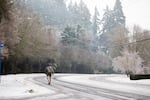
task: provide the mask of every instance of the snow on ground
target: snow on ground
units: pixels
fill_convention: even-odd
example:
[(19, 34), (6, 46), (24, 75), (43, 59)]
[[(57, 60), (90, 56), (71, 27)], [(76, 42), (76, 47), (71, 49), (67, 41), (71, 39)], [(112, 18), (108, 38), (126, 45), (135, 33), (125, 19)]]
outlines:
[[(62, 76), (60, 75), (61, 77), (58, 77), (59, 80), (75, 83), (97, 87), (109, 89), (122, 91), (127, 92), (135, 93), (139, 94), (148, 95), (150, 94), (150, 80), (138, 80), (132, 81), (124, 75), (111, 75), (97, 74), (93, 75), (81, 74), (62, 74)], [(53, 94), (57, 92), (41, 86), (34, 83), (33, 77), (40, 76), (40, 77), (42, 76), (46, 78), (44, 74), (19, 74), (17, 75), (5, 75), (1, 76), (0, 89), (0, 99), (16, 99), (20, 98), (36, 96), (48, 94)], [(120, 84), (123, 83), (130, 83), (135, 84), (134, 86), (137, 84), (146, 85), (148, 86), (144, 87), (146, 86), (135, 87), (131, 86), (127, 84)], [(109, 80), (111, 82), (105, 82), (105, 80)], [(103, 80), (100, 79), (104, 78), (103, 79)], [(112, 82), (116, 81), (115, 82), (115, 83)], [(142, 90), (142, 94), (141, 92)], [(56, 75), (57, 77), (57, 74)], [(93, 78), (95, 79), (92, 79)]]
[[(52, 91), (41, 86), (37, 85), (30, 81), (29, 82), (29, 78), (31, 81), (33, 77), (37, 76), (37, 74), (20, 74), (18, 75), (2, 75), (0, 78), (1, 78), (0, 85), (0, 99), (11, 99), (9, 98), (14, 99), (16, 99), (24, 97), (30, 97), (34, 96), (47, 94), (50, 93), (54, 93), (54, 91)], [(38, 74), (38, 76), (44, 76), (44, 74)]]
[(127, 75), (115, 75), (114, 77), (110, 77), (106, 78), (106, 80), (110, 80), (115, 82), (126, 83), (130, 83), (133, 84), (131, 83), (135, 84), (133, 83), (145, 85), (150, 85), (150, 79), (136, 80), (130, 80), (128, 76), (127, 78)]
[[(141, 86), (137, 86), (136, 84), (138, 83), (131, 81), (127, 79), (129, 78), (124, 78), (123, 81), (125, 83), (133, 83), (133, 85), (125, 84), (121, 84), (120, 82), (114, 83), (110, 81), (111, 82), (105, 82), (105, 79), (106, 77), (106, 80), (110, 78), (110, 80), (114, 80), (113, 81), (116, 79), (113, 79), (115, 75), (101, 75), (96, 74), (94, 75), (76, 75), (61, 77), (58, 79), (60, 80), (68, 82), (80, 84), (94, 87), (99, 88), (101, 88), (113, 90), (125, 92), (134, 93), (138, 94), (143, 95), (149, 96), (150, 93), (150, 80), (144, 81), (146, 80), (139, 80), (142, 82), (138, 82), (141, 83)], [(122, 81), (122, 77), (118, 78), (120, 77), (117, 77), (117, 81)], [(97, 77), (99, 78), (91, 81), (88, 80), (91, 79), (94, 77), (98, 78)], [(149, 86), (143, 87), (143, 83), (145, 85), (149, 85)], [(103, 77), (105, 77), (105, 78), (103, 80)]]

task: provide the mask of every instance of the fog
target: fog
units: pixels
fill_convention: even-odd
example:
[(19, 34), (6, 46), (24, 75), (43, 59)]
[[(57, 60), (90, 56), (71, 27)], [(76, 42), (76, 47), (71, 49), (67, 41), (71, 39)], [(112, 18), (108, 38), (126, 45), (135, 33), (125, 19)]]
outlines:
[[(7, 13), (10, 18), (9, 20), (5, 17), (3, 17), (4, 12), (0, 13), (2, 17), (0, 25), (2, 26), (0, 32), (2, 34), (0, 40), (5, 44), (5, 48), (7, 48), (7, 55), (3, 53), (1, 54), (5, 55), (2, 62), (4, 62), (3, 66), (10, 66), (3, 69), (3, 74), (12, 73), (22, 73), (39, 72), (43, 72), (48, 63), (52, 63), (56, 68), (56, 72), (83, 73), (125, 73), (127, 72), (138, 73), (134, 70), (142, 69), (142, 66), (149, 68), (150, 63), (148, 58), (149, 50), (149, 43), (150, 32), (136, 25), (132, 28), (133, 32), (129, 30), (128, 25), (130, 19), (129, 14), (125, 13), (127, 8), (128, 10), (131, 6), (130, 4), (128, 8), (125, 5), (130, 2), (118, 0), (111, 0), (111, 2), (105, 1), (106, 2), (99, 1), (95, 2), (82, 0), (78, 1), (77, 3), (63, 0), (16, 0), (10, 5), (4, 5), (9, 7), (12, 9), (5, 9), (12, 13)], [(134, 60), (129, 63), (126, 59), (121, 58), (127, 58), (127, 54), (136, 54), (137, 57), (143, 61), (138, 60), (138, 67), (132, 64), (135, 63), (137, 58), (136, 57), (130, 58)], [(126, 67), (126, 65), (133, 65), (132, 69)], [(125, 49), (130, 53), (123, 53)], [(138, 23), (133, 21), (134, 25)], [(6, 27), (11, 28), (8, 31)], [(115, 64), (111, 63), (115, 60)], [(130, 32), (132, 35), (128, 36)], [(9, 0), (7, 4), (10, 4)], [(94, 6), (97, 4), (97, 7)], [(143, 19), (145, 18), (141, 16)], [(141, 42), (134, 42), (139, 41)]]

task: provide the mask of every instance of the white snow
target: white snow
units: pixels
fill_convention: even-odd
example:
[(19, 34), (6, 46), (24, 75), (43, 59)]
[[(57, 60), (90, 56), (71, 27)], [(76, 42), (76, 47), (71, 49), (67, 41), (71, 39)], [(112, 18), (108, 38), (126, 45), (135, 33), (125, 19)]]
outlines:
[(117, 75), (117, 76), (105, 78), (108, 80), (114, 81), (115, 82), (124, 83), (128, 83), (135, 84), (133, 83), (144, 85), (150, 85), (150, 79), (136, 80), (130, 80), (128, 76), (127, 78), (127, 75)]
[[(129, 80), (129, 78), (124, 75), (111, 75), (97, 74), (93, 75), (86, 74), (56, 74), (56, 76), (59, 75), (61, 76), (62, 75), (62, 77), (58, 77), (58, 79), (63, 81), (75, 83), (79, 84), (86, 85), (99, 88), (103, 88), (128, 92), (140, 94), (147, 95), (149, 96), (150, 92), (150, 80), (137, 80), (133, 81)], [(46, 78), (44, 74), (19, 74), (17, 75), (5, 75), (1, 76), (0, 89), (0, 99), (16, 99), (20, 98), (37, 96), (42, 95), (50, 94), (61, 95), (55, 91), (39, 85), (35, 84), (33, 78), (38, 76), (40, 77), (44, 77)], [(130, 85), (127, 83), (134, 84), (134, 86)], [(138, 85), (136, 84), (140, 84), (140, 86)], [(107, 81), (109, 81), (108, 82), (104, 82)], [(126, 84), (121, 84), (124, 83)], [(110, 84), (109, 82), (110, 81)], [(29, 92), (30, 91), (32, 92)]]
[[(0, 99), (4, 98), (4, 99), (8, 98), (6, 99), (16, 99), (24, 97), (30, 97), (39, 95), (43, 95), (46, 94), (51, 93), (51, 94), (55, 92), (53, 91), (48, 89), (41, 86), (37, 85), (32, 82), (31, 81), (33, 77), (37, 76), (37, 74), (22, 74), (18, 75), (2, 75), (0, 78), (1, 78), (0, 87)], [(38, 76), (44, 76), (44, 74), (38, 74)]]
[[(122, 75), (122, 76), (115, 78), (117, 77), (113, 77), (117, 75), (73, 75), (71, 76), (67, 76), (59, 78), (59, 80), (65, 81), (68, 82), (80, 84), (94, 87), (99, 88), (103, 88), (113, 90), (125, 92), (134, 93), (138, 94), (143, 95), (149, 96), (150, 92), (150, 80), (144, 80), (134, 81), (134, 82), (130, 80), (126, 77), (127, 78), (123, 78), (121, 77), (125, 75)], [(98, 79), (92, 80), (88, 80), (94, 77), (98, 77)], [(132, 85), (126, 84), (122, 84), (119, 82), (126, 83), (132, 83)], [(107, 78), (103, 80), (101, 80), (102, 76), (104, 76)], [(110, 80), (110, 82), (105, 82), (105, 80)], [(139, 84), (141, 84), (141, 86), (137, 86), (137, 82)], [(149, 85), (145, 87), (142, 86), (145, 85)], [(116, 83), (113, 83), (113, 81), (116, 81)]]

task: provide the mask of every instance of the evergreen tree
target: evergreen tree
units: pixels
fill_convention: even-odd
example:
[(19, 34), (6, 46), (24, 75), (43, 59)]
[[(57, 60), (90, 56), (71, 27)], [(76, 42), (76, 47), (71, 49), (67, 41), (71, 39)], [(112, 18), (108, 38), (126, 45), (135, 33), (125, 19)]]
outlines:
[(99, 27), (100, 21), (99, 17), (99, 13), (97, 9), (97, 7), (95, 7), (95, 10), (93, 18), (92, 26), (93, 34), (96, 34), (94, 35), (98, 34)]
[(80, 0), (79, 7), (79, 12), (81, 19), (80, 18), (81, 24), (84, 28), (88, 29), (92, 26), (91, 25), (90, 19), (91, 17), (88, 7), (87, 9), (87, 5), (81, 0)]
[(78, 6), (76, 2), (75, 3), (74, 5), (71, 1), (68, 7), (69, 16), (68, 23), (71, 25), (78, 25), (79, 24), (79, 20), (80, 18), (78, 12)]
[(64, 29), (64, 30), (62, 34), (61, 33), (62, 40), (61, 40), (63, 44), (68, 44), (73, 43), (74, 44), (78, 41), (78, 37), (79, 35), (77, 33), (75, 28), (68, 26)]
[(50, 23), (52, 24), (50, 25), (55, 25), (60, 26), (61, 24), (63, 28), (64, 27), (66, 23), (68, 13), (67, 12), (66, 4), (65, 4), (64, 0), (55, 0), (54, 4), (52, 6), (52, 4), (50, 5), (54, 8), (48, 10), (51, 10), (47, 13), (50, 13), (52, 15), (47, 17), (49, 17), (49, 19), (51, 19)]
[(96, 7), (95, 6), (95, 10), (92, 22), (92, 32), (93, 34), (92, 47), (95, 51), (96, 50), (98, 46), (98, 40), (99, 26), (100, 24), (99, 13)]
[(114, 28), (114, 16), (113, 11), (108, 8), (108, 6), (107, 6), (104, 13), (102, 20), (102, 22), (101, 22), (103, 27), (102, 30), (102, 34), (109, 32)]
[(102, 28), (100, 38), (99, 40), (101, 48), (104, 52), (108, 52), (108, 45), (107, 45), (109, 41), (108, 40), (108, 33), (111, 32), (111, 31), (114, 27), (114, 20), (113, 11), (108, 8), (108, 6), (107, 6), (104, 13), (101, 23), (102, 24)]
[(111, 35), (108, 35), (115, 32), (112, 32), (118, 28), (123, 27), (121, 26), (125, 27), (125, 16), (124, 16), (120, 0), (116, 0), (116, 2), (114, 6), (114, 9), (112, 10), (110, 10), (107, 6), (103, 16), (102, 21), (102, 27), (103, 25), (101, 32), (100, 38), (100, 42), (101, 48), (103, 48), (105, 52), (108, 52), (108, 45), (110, 41), (109, 41), (111, 37), (108, 37)]
[(73, 4), (71, 2), (68, 8), (69, 10), (69, 17), (70, 15), (69, 22), (70, 23), (72, 24), (70, 25), (76, 25), (74, 26), (79, 25), (88, 30), (90, 29), (91, 25), (90, 18), (91, 16), (89, 10), (84, 2), (81, 0), (78, 6), (77, 3)]
[(114, 17), (115, 25), (125, 25), (125, 18), (122, 8), (120, 0), (116, 0), (116, 2), (113, 10), (114, 14)]

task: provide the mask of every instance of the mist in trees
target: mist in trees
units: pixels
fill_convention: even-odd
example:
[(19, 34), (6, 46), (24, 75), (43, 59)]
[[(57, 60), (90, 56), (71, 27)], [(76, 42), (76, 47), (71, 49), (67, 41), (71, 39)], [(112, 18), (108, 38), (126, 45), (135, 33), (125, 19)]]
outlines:
[[(149, 55), (149, 47), (148, 40), (144, 40), (150, 36), (149, 31), (143, 30), (137, 26), (134, 27), (133, 32), (129, 31), (126, 27), (126, 19), (122, 9), (122, 5), (120, 0), (116, 0), (113, 10), (106, 6), (103, 15), (95, 6), (94, 11), (94, 15), (91, 15), (89, 10), (86, 4), (81, 0), (79, 3), (69, 2), (68, 6), (64, 0), (15, 0), (7, 1), (0, 0), (0, 7), (3, 9), (0, 9), (0, 39), (5, 45), (3, 49), (3, 55), (5, 55), (3, 59), (3, 74), (12, 73), (16, 73), (43, 72), (47, 64), (50, 63), (57, 64), (56, 72), (86, 73), (112, 73), (116, 72), (123, 73), (129, 73), (127, 72), (138, 73), (141, 66), (148, 67), (150, 64), (148, 55)], [(130, 62), (126, 60), (130, 58)]]
[[(4, 41), (5, 47), (3, 48), (7, 48), (9, 56), (7, 59), (6, 56), (3, 60), (3, 72), (6, 73), (11, 73), (30, 72), (39, 72), (44, 71), (44, 67), (42, 66), (46, 66), (46, 63), (51, 61), (51, 59), (55, 59), (56, 52), (58, 47), (57, 46), (58, 41), (57, 40), (57, 35), (53, 29), (49, 28), (44, 25), (39, 17), (28, 9), (26, 8), (25, 4), (21, 1), (17, 0), (19, 1), (14, 1), (11, 12), (13, 20), (12, 22), (10, 21), (9, 20), (9, 25), (7, 25), (7, 23), (2, 24), (3, 26), (6, 25), (7, 27), (7, 31), (4, 27), (3, 30), (5, 29), (5, 31), (1, 31), (4, 35)], [(11, 30), (8, 30), (8, 26), (10, 25), (11, 25)], [(55, 43), (50, 43), (48, 42), (52, 41)], [(5, 19), (4, 22), (6, 22)]]
[(113, 32), (115, 32), (114, 30), (119, 28), (121, 27), (125, 27), (125, 18), (124, 14), (122, 10), (122, 6), (120, 0), (116, 0), (114, 7), (114, 9), (112, 10), (108, 8), (110, 7), (106, 6), (104, 14), (101, 21), (102, 25), (101, 35), (99, 40), (100, 40), (101, 49), (102, 47), (105, 52), (109, 52), (108, 47), (107, 47), (110, 42), (108, 36), (109, 35)]

